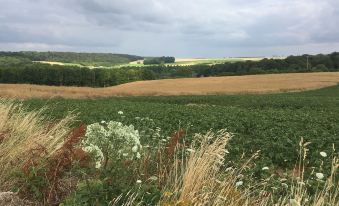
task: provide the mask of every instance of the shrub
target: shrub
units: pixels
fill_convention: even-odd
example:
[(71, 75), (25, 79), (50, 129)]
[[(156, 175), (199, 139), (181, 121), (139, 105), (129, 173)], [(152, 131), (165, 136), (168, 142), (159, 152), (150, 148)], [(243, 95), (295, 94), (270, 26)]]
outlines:
[(140, 159), (141, 156), (140, 151), (142, 147), (140, 143), (140, 138), (138, 130), (134, 129), (133, 125), (128, 126), (124, 125), (120, 122), (111, 121), (107, 123), (103, 122), (102, 124), (98, 123), (95, 123), (88, 126), (85, 138), (82, 142), (83, 150), (91, 153), (95, 160), (96, 164), (96, 168), (100, 168), (102, 164), (105, 169), (110, 160), (115, 161), (113, 160), (119, 159), (132, 160), (135, 158)]

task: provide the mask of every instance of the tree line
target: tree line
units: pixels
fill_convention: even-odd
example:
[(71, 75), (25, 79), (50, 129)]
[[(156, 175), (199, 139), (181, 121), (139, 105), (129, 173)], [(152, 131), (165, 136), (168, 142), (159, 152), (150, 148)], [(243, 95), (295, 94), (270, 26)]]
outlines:
[(161, 56), (163, 57), (159, 57), (145, 58), (145, 59), (143, 63), (144, 63), (144, 65), (160, 64), (170, 63), (174, 63), (175, 61), (175, 57), (165, 56)]
[(63, 86), (78, 86), (101, 87), (111, 86), (135, 81), (171, 78), (196, 77), (221, 76), (276, 73), (305, 72), (330, 71), (339, 71), (339, 52), (335, 52), (327, 55), (320, 54), (314, 55), (290, 56), (284, 59), (264, 59), (260, 61), (249, 61), (209, 65), (198, 65), (182, 66), (174, 65), (170, 66), (160, 65), (152, 65), (141, 67), (127, 67), (107, 69), (103, 68), (98, 68), (90, 69), (86, 67), (52, 65), (35, 63), (26, 58), (0, 57), (0, 83), (20, 83)]
[(73, 63), (80, 64), (86, 66), (92, 65), (97, 66), (109, 66), (117, 64), (129, 63), (129, 62), (143, 59), (144, 58), (139, 56), (133, 55), (123, 54), (101, 53), (87, 53), (65, 52), (54, 52), (50, 51), (46, 52), (26, 51), (19, 52), (0, 52), (0, 57), (6, 57), (23, 58), (28, 59), (32, 61), (51, 61), (69, 63)]
[(0, 66), (0, 83), (16, 83), (31, 84), (61, 86), (78, 86), (99, 87), (103, 87), (116, 85), (139, 80), (149, 80), (154, 78), (147, 70), (131, 69), (126, 70), (120, 69), (106, 69), (98, 68), (90, 69), (86, 67), (68, 66), (52, 65), (36, 63), (18, 66)]

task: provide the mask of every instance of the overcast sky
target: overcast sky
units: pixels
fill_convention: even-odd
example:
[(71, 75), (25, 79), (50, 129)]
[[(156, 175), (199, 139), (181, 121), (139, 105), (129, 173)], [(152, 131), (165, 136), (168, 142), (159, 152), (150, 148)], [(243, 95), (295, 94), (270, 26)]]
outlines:
[(74, 51), (124, 53), (148, 56), (170, 55), (180, 57), (266, 56), (311, 53), (328, 53), (339, 50), (339, 0), (174, 0), (11, 0), (0, 0), (0, 50)]

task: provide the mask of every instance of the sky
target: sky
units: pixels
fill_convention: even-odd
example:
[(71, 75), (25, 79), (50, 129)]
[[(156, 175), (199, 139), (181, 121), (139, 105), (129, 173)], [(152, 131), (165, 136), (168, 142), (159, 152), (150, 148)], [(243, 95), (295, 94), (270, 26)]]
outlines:
[(305, 54), (328, 53), (339, 51), (339, 0), (118, 0), (0, 0), (0, 50), (7, 51), (20, 51), (24, 50), (51, 51), (102, 52), (131, 54), (147, 56), (206, 57), (253, 56), (280, 56)]

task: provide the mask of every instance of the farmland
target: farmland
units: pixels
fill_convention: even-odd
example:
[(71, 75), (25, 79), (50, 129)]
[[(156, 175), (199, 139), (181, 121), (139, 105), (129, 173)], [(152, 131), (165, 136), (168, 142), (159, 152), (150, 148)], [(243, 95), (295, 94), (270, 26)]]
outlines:
[[(142, 133), (142, 144), (152, 148), (158, 144), (163, 145), (163, 141), (171, 141), (171, 137), (175, 131), (184, 131), (186, 144), (195, 140), (197, 133), (204, 134), (209, 131), (217, 132), (221, 129), (225, 129), (233, 135), (227, 146), (225, 152), (220, 154), (225, 155), (224, 168), (235, 168), (247, 161), (252, 155), (260, 151), (249, 167), (241, 174), (247, 176), (251, 176), (252, 180), (244, 177), (242, 181), (247, 185), (254, 184), (264, 179), (269, 186), (265, 191), (271, 192), (274, 198), (279, 194), (288, 192), (283, 187), (280, 179), (290, 179), (293, 173), (293, 169), (299, 160), (301, 139), (307, 143), (307, 160), (305, 164), (305, 177), (310, 178), (310, 193), (314, 192), (319, 180), (314, 180), (312, 170), (329, 177), (331, 173), (331, 158), (338, 156), (339, 123), (339, 85), (313, 90), (300, 92), (273, 94), (252, 94), (193, 96), (169, 96), (115, 97), (96, 99), (29, 99), (22, 101), (26, 111), (36, 111), (43, 107), (41, 114), (49, 119), (56, 121), (64, 119), (71, 112), (77, 115), (77, 121), (72, 123), (72, 128), (84, 123), (88, 125), (97, 124), (116, 124), (110, 121), (117, 121), (125, 125), (132, 125), (139, 131), (148, 131), (148, 133)], [(81, 198), (94, 197), (87, 201), (107, 201), (107, 195), (118, 195), (126, 189), (131, 187), (125, 184), (136, 184), (132, 181), (142, 182), (149, 189), (137, 190), (145, 195), (147, 203), (159, 199), (159, 195), (153, 187), (155, 183), (147, 182), (149, 177), (136, 174), (131, 179), (131, 174), (118, 172), (126, 166), (121, 165), (114, 170), (101, 169), (95, 172), (85, 171), (87, 175), (99, 182), (88, 182), (92, 186), (104, 184), (97, 189), (100, 195), (95, 197), (83, 187), (79, 187), (79, 192), (74, 194), (66, 205), (73, 205), (69, 201), (86, 201)], [(120, 180), (115, 183), (115, 189), (100, 189), (100, 187), (108, 187), (111, 183), (104, 181), (107, 174)], [(236, 181), (239, 176), (231, 176), (229, 181)], [(102, 172), (102, 177), (96, 177), (98, 171)], [(322, 157), (319, 153), (326, 154), (327, 158)], [(269, 171), (263, 171), (263, 168), (269, 168)], [(43, 194), (43, 190), (36, 195)]]
[[(229, 57), (227, 58), (176, 58), (176, 59), (175, 63), (166, 63), (165, 66), (182, 66), (199, 65), (203, 65), (201, 64), (207, 65), (220, 64), (232, 62), (254, 61), (258, 61), (264, 59), (260, 57), (246, 57), (242, 58), (238, 57)], [(104, 68), (111, 68), (132, 67), (140, 67), (149, 66), (143, 64), (143, 60), (138, 60), (127, 63), (119, 63), (115, 65), (104, 66), (99, 64), (92, 65), (90, 64), (84, 65), (77, 63), (55, 62), (57, 61), (36, 61), (34, 62), (53, 65), (71, 66), (86, 67), (93, 68), (97, 67)]]
[(207, 132), (210, 128), (215, 129), (226, 128), (235, 133), (235, 137), (232, 141), (231, 152), (233, 158), (242, 154), (242, 152), (250, 153), (257, 150), (262, 150), (262, 160), (267, 164), (277, 167), (287, 166), (291, 167), (296, 163), (298, 142), (302, 136), (311, 143), (311, 157), (315, 162), (318, 152), (323, 150), (331, 153), (333, 143), (338, 151), (339, 129), (339, 85), (318, 90), (295, 93), (248, 95), (194, 96), (162, 97), (130, 97), (89, 100), (72, 100), (58, 99), (42, 100), (36, 99), (24, 101), (26, 104), (35, 109), (47, 106), (51, 109), (45, 111), (50, 117), (61, 118), (69, 111), (80, 112), (80, 121), (88, 124), (101, 121), (119, 119), (118, 111), (124, 111), (125, 118), (123, 123), (130, 124), (136, 123), (135, 117), (149, 117), (169, 135), (180, 127), (187, 129), (190, 135), (199, 132)]
[[(258, 61), (264, 59), (261, 57), (227, 57), (223, 58), (176, 58), (175, 63), (169, 63), (164, 65), (171, 66), (181, 66), (200, 65), (210, 65), (227, 63), (234, 62), (253, 61)], [(147, 66), (145, 65), (144, 65), (142, 60), (136, 60), (138, 61), (134, 61), (127, 64), (122, 64), (114, 67), (138, 66), (137, 67)]]
[[(55, 61), (67, 57), (67, 53), (58, 54), (57, 58), (47, 59), (44, 64), (22, 57), (7, 56), (0, 58), (0, 111), (0, 191), (15, 191), (0, 194), (0, 205), (3, 199), (16, 200), (15, 205), (131, 205), (204, 205), (214, 201), (218, 205), (250, 206), (254, 205), (267, 206), (273, 205), (285, 206), (294, 201), (311, 205), (338, 205), (338, 182), (336, 178), (338, 163), (339, 123), (339, 93), (338, 52), (327, 55), (304, 56), (290, 56), (285, 59), (265, 59), (253, 61), (220, 62), (203, 59), (183, 59), (173, 65), (130, 66), (118, 68), (88, 68), (90, 61), (62, 63)], [(111, 55), (93, 54), (92, 58), (97, 57), (109, 64)], [(171, 57), (149, 59), (149, 63), (165, 59), (174, 61)], [(140, 57), (128, 56), (127, 62)], [(35, 56), (43, 53), (27, 53)], [(71, 53), (80, 56), (92, 55)]]
[[(209, 131), (217, 131), (225, 128), (234, 135), (227, 147), (228, 152), (225, 162), (225, 167), (235, 167), (260, 150), (259, 157), (254, 161), (255, 163), (248, 172), (258, 180), (262, 178), (267, 178), (269, 174), (276, 176), (268, 183), (273, 187), (280, 187), (279, 178), (289, 178), (299, 158), (299, 142), (303, 138), (304, 142), (309, 142), (307, 156), (307, 167), (317, 168), (321, 167), (324, 174), (329, 176), (331, 157), (338, 156), (339, 132), (339, 85), (315, 90), (291, 93), (271, 94), (210, 95), (206, 96), (192, 96), (116, 97), (100, 99), (84, 100), (51, 99), (47, 100), (37, 99), (24, 100), (24, 104), (31, 110), (35, 110), (44, 107), (50, 108), (44, 111), (44, 115), (58, 119), (63, 118), (68, 112), (79, 113), (79, 122), (89, 124), (105, 121), (115, 120), (127, 125), (134, 125), (136, 129), (142, 130), (150, 119), (152, 128), (160, 131), (163, 136), (158, 139), (143, 139), (151, 145), (181, 129), (185, 130), (187, 143), (194, 140), (194, 133), (205, 133)], [(323, 158), (318, 154), (325, 151), (329, 158)], [(264, 166), (271, 169), (268, 174), (262, 172)], [(312, 175), (312, 172), (307, 170), (304, 175)]]
[(92, 98), (116, 96), (139, 96), (194, 95), (221, 94), (256, 93), (266, 93), (307, 90), (325, 87), (335, 85), (339, 82), (339, 72), (328, 73), (324, 72), (322, 73), (308, 73), (286, 74), (254, 75), (223, 77), (188, 78), (174, 79), (143, 81), (134, 82), (111, 87), (101, 88), (77, 87), (64, 87), (48, 86), (32, 85), (10, 84), (0, 84), (0, 96), (5, 97), (32, 98), (32, 97), (39, 98), (61, 97), (66, 98)]
[[(338, 166), (339, 120), (339, 77), (336, 52), (329, 55), (318, 55), (310, 58), (315, 67), (304, 69), (304, 56), (292, 57), (281, 60), (262, 60), (208, 65), (196, 59), (197, 65), (126, 67), (112, 69), (80, 67), (76, 65), (48, 65), (60, 63), (52, 62), (42, 64), (23, 59), (11, 57), (2, 58), (0, 93), (0, 191), (15, 191), (0, 194), (0, 205), (3, 197), (23, 203), (15, 205), (131, 205), (204, 205), (213, 201), (218, 205), (250, 206), (255, 205), (265, 206), (274, 205), (285, 206), (294, 201), (314, 205), (337, 205), (338, 187), (336, 176)], [(323, 62), (320, 57), (327, 57), (329, 69)], [(194, 60), (184, 59), (186, 63)]]
[(82, 0), (60, 1), (7, 1), (1, 2), (0, 17), (0, 206), (339, 206), (339, 40), (338, 36), (339, 0), (307, 1), (286, 1), (280, 0), (246, 1), (158, 1), (152, 0), (132, 1)]

